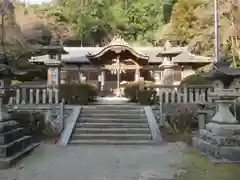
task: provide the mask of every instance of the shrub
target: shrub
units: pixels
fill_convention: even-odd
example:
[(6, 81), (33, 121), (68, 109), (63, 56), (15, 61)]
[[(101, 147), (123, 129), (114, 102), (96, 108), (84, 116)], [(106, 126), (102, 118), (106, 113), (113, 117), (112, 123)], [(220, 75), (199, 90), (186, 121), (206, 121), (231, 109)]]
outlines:
[(130, 99), (131, 102), (136, 102), (138, 101), (137, 94), (138, 96), (139, 87), (139, 83), (137, 82), (129, 82), (124, 89), (124, 96)]
[(138, 102), (142, 105), (150, 105), (154, 104), (155, 100), (156, 93), (154, 93), (156, 92), (152, 90), (154, 89), (147, 89), (145, 90), (139, 90), (138, 95)]
[[(129, 82), (124, 89), (124, 93), (125, 97), (129, 98), (131, 102), (138, 102), (143, 105), (147, 105), (152, 104), (154, 98), (152, 97), (155, 97), (155, 93), (152, 88), (151, 90), (150, 88), (148, 89), (140, 90), (139, 87), (139, 83), (141, 82)], [(144, 84), (149, 84), (154, 83), (151, 81), (144, 81)]]
[(174, 133), (180, 133), (182, 134), (190, 132), (192, 125), (194, 124), (193, 117), (196, 112), (198, 108), (198, 106), (197, 105), (189, 104), (181, 104), (176, 106), (171, 107), (170, 112), (167, 113), (166, 118), (166, 125), (169, 126)]
[(212, 83), (210, 82), (212, 81), (208, 80), (200, 75), (198, 74), (194, 74), (196, 75), (191, 75), (185, 78), (181, 81), (180, 85), (209, 85)]
[(82, 104), (84, 105), (95, 100), (97, 96), (97, 91), (95, 87), (93, 85), (89, 84), (63, 84), (61, 85), (60, 86), (60, 96), (61, 100), (63, 97), (67, 103), (72, 104)]

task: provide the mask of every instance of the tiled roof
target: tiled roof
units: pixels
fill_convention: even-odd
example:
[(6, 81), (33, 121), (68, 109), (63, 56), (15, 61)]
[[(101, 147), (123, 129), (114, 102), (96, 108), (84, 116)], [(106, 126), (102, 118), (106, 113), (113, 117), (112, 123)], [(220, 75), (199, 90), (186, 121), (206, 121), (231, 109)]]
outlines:
[[(70, 54), (66, 54), (62, 55), (62, 57), (63, 61), (68, 62), (77, 62), (81, 63), (88, 62), (86, 55), (90, 54), (88, 53), (94, 54), (102, 50), (104, 48), (102, 47), (64, 47), (64, 49)], [(173, 57), (174, 62), (179, 63), (211, 63), (213, 59), (208, 57), (195, 55), (186, 50), (186, 46), (181, 48), (173, 48), (176, 50), (182, 49), (182, 51), (179, 55), (174, 58)], [(149, 63), (160, 63), (163, 61), (163, 57), (157, 57), (159, 53), (164, 51), (164, 47), (135, 47), (134, 49), (138, 52), (140, 52), (149, 56)]]
[[(140, 57), (147, 59), (149, 63), (162, 63), (164, 55), (172, 55), (172, 56), (176, 55), (177, 56), (172, 59), (176, 63), (211, 63), (213, 59), (207, 57), (194, 55), (192, 54), (188, 51), (188, 47), (172, 47), (171, 43), (167, 40), (163, 47), (132, 47), (125, 41), (120, 37), (115, 37), (107, 46), (103, 47), (64, 47), (64, 50), (68, 52), (68, 54), (63, 54), (61, 59), (65, 62), (72, 63), (84, 63), (89, 62), (88, 58), (96, 56), (94, 57), (100, 56), (104, 53), (112, 48), (117, 47), (125, 48), (126, 50), (130, 50), (134, 54)], [(41, 56), (40, 58), (45, 58), (45, 56)]]

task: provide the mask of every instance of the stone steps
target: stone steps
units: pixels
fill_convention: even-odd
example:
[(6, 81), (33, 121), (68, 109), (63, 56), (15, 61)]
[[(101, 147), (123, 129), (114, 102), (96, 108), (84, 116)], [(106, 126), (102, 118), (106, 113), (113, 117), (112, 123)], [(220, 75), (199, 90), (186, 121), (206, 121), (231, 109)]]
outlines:
[(72, 140), (71, 143), (73, 145), (82, 145), (80, 144), (85, 145), (156, 145), (154, 144), (156, 143), (151, 140), (137, 140), (139, 141), (133, 140)]
[(75, 126), (75, 128), (71, 137), (70, 144), (92, 144), (99, 145), (103, 144), (108, 145), (133, 145), (148, 144), (152, 144), (152, 138), (145, 112), (142, 106), (132, 106), (110, 105), (112, 106), (106, 105), (93, 106), (83, 107), (80, 117), (78, 121)]
[(82, 123), (78, 123), (76, 124), (76, 128), (148, 128), (148, 124), (146, 123), (93, 123), (86, 122)]
[(151, 140), (151, 135), (149, 134), (75, 134), (72, 136), (72, 140), (92, 140), (90, 139), (97, 140)]
[(91, 123), (147, 123), (147, 120), (142, 118), (143, 119), (131, 118), (127, 119), (119, 118), (97, 118), (91, 117), (93, 118), (82, 118), (81, 121), (83, 124), (84, 122)]
[(133, 113), (137, 114), (144, 113), (144, 110), (142, 109), (109, 109), (109, 107), (105, 109), (84, 109), (83, 114), (96, 114), (94, 113), (98, 114), (102, 114), (106, 113), (106, 111), (109, 113), (114, 114), (118, 114)]
[(100, 118), (119, 118), (128, 119), (132, 118), (136, 119), (140, 118), (138, 119), (146, 118), (145, 114), (138, 114), (140, 113), (136, 114), (131, 113), (119, 114), (111, 113), (101, 114), (93, 113), (89, 114), (83, 113), (81, 115), (82, 118), (93, 118), (91, 117)]
[(112, 104), (110, 105), (102, 105), (88, 106), (84, 106), (83, 108), (84, 112), (86, 110), (106, 110), (111, 111), (116, 110), (120, 111), (127, 110), (134, 110), (143, 111), (142, 107), (144, 106), (134, 105), (116, 105)]
[(150, 134), (150, 132), (149, 128), (101, 128), (103, 129), (99, 128), (76, 128), (75, 131), (75, 133), (80, 134), (88, 133), (91, 134), (115, 134), (113, 133), (122, 134), (128, 134), (126, 133), (133, 134), (139, 134), (137, 133), (146, 134)]

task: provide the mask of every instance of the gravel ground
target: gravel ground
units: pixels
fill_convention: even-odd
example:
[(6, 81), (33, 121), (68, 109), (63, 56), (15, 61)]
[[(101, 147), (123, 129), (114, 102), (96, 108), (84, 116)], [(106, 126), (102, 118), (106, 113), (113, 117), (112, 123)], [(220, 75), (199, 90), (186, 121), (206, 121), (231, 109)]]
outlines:
[(171, 143), (160, 146), (83, 146), (70, 146), (66, 148), (63, 148), (56, 145), (45, 143), (36, 148), (31, 154), (12, 168), (7, 170), (0, 170), (0, 180), (160, 180), (171, 179), (175, 173), (179, 172), (175, 165), (181, 163), (181, 151), (185, 148), (183, 144), (179, 143)]

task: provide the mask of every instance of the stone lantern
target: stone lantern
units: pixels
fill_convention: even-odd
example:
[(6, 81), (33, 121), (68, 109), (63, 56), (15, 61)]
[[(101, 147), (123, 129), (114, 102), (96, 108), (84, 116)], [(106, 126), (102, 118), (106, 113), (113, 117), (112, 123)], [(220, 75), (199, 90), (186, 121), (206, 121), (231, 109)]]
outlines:
[[(162, 63), (159, 67), (163, 69), (162, 75), (162, 79), (157, 80), (156, 82), (157, 84), (168, 85), (173, 85), (174, 83), (174, 72), (178, 65), (173, 62), (173, 58), (180, 54), (182, 51), (182, 50), (175, 48), (173, 48), (171, 43), (168, 41), (166, 41), (164, 45), (164, 49), (162, 52), (158, 53), (157, 57), (161, 57), (163, 58), (163, 62)], [(156, 71), (156, 73), (161, 73), (161, 71)], [(161, 76), (160, 74), (159, 76)]]
[(209, 156), (219, 161), (223, 161), (240, 162), (240, 126), (239, 122), (233, 115), (229, 110), (229, 106), (233, 103), (234, 100), (240, 96), (239, 91), (235, 89), (236, 87), (240, 88), (240, 84), (237, 84), (237, 81), (240, 77), (240, 69), (234, 68), (230, 68), (228, 63), (220, 62), (213, 65), (213, 70), (209, 73), (205, 74), (205, 77), (213, 80), (214, 88), (214, 92), (209, 93), (209, 97), (213, 99), (217, 106), (217, 110), (210, 122), (206, 125), (206, 129), (201, 129), (198, 137), (193, 138), (193, 142), (194, 146), (198, 149), (204, 154)]

